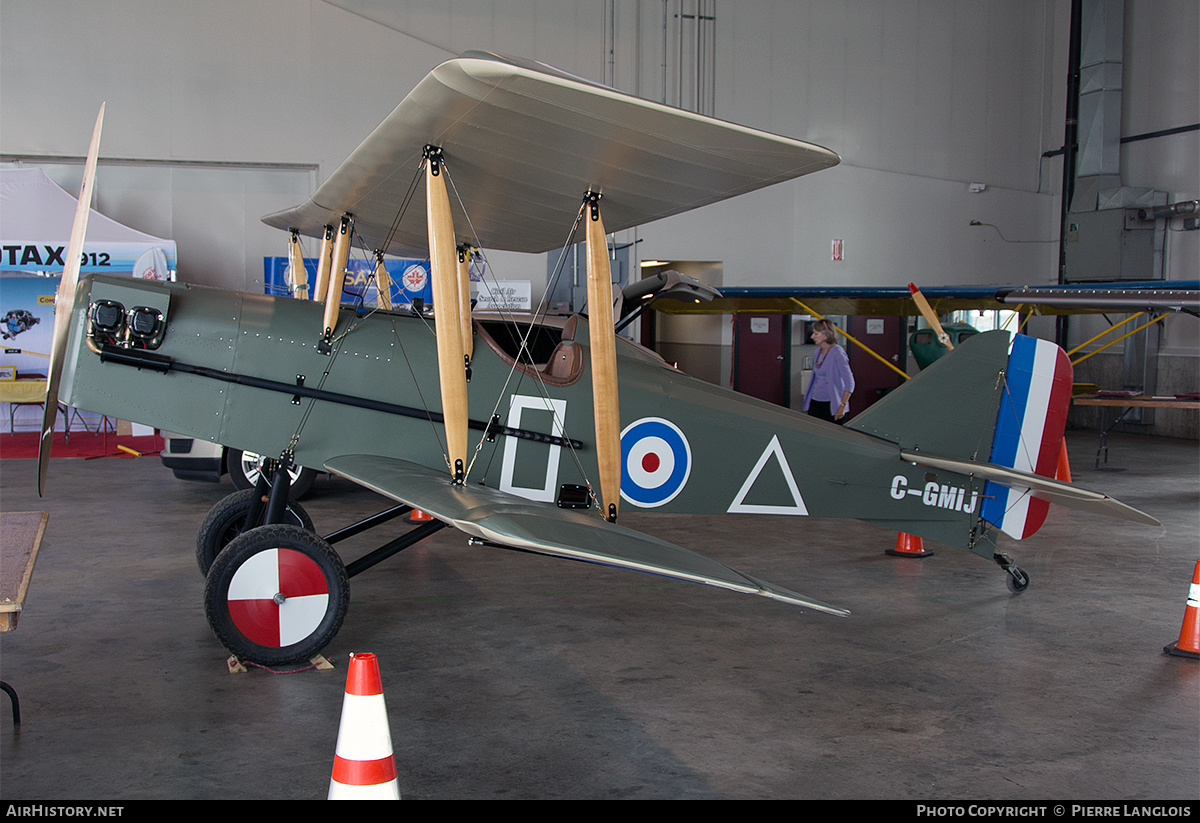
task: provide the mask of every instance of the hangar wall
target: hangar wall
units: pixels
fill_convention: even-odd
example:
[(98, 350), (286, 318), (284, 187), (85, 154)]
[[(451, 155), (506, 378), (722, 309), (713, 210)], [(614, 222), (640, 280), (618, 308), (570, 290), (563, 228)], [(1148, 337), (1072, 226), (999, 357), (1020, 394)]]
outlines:
[[(1048, 283), (1056, 277), (1060, 159), (1040, 156), (1062, 144), (1069, 0), (868, 0), (851, 4), (837, 0), (480, 0), (469, 4), (422, 0), (213, 0), (201, 4), (124, 0), (6, 0), (0, 8), (0, 152), (37, 165), (80, 155), (100, 100), (108, 100), (97, 205), (130, 225), (178, 240), (181, 280), (258, 289), (261, 256), (281, 254), (283, 237), (257, 221), (260, 214), (295, 204), (298, 190), (316, 186), (434, 64), (472, 47), (528, 56), (653, 99), (696, 105), (721, 117), (825, 144), (842, 154), (843, 164), (824, 173), (626, 233), (643, 258), (722, 261), (725, 285), (796, 283)], [(1125, 131), (1145, 131), (1200, 121), (1196, 91), (1198, 6), (1191, 0), (1141, 0), (1126, 5)], [(1154, 185), (1180, 197), (1197, 197), (1197, 136), (1128, 146), (1129, 185)], [(1196, 231), (1172, 237), (1168, 276), (1193, 279), (1200, 266)], [(545, 259), (493, 253), (490, 261), (501, 277), (545, 283)], [(1200, 342), (1194, 318), (1174, 318), (1164, 332), (1164, 352), (1194, 357)], [(57, 162), (62, 184), (72, 187), (70, 162)], [(830, 260), (834, 238), (844, 240), (844, 260)], [(985, 183), (984, 192), (970, 193), (968, 183)]]

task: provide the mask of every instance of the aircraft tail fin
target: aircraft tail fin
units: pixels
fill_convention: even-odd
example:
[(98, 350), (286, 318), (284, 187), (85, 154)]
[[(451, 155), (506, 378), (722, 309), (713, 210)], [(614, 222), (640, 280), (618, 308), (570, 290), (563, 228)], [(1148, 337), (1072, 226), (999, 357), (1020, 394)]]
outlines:
[(926, 452), (963, 460), (980, 461), (988, 459), (1007, 367), (1010, 338), (1009, 332), (995, 331), (968, 337), (951, 352), (924, 368), (917, 377), (901, 385), (847, 423), (846, 427), (893, 442), (906, 451)]
[[(1018, 334), (997, 331), (968, 337), (955, 350), (927, 367), (918, 378), (904, 384), (850, 422), (847, 427), (896, 442), (905, 453), (937, 455), (959, 461), (962, 473), (970, 473), (966, 467), (990, 465), (1051, 479), (1055, 478), (1071, 394), (1073, 371), (1066, 354), (1054, 343)], [(1018, 540), (1033, 535), (1044, 522), (1048, 507), (1046, 495), (1035, 495), (1031, 487), (988, 479), (980, 517)]]
[[(1071, 394), (1073, 369), (1064, 351), (1052, 342), (1018, 334), (1012, 338), (1003, 386), (988, 463), (1053, 479), (1056, 475)], [(1047, 501), (1030, 493), (1029, 489), (1014, 488), (989, 480), (985, 487), (981, 517), (1015, 539), (1022, 539), (1035, 533), (1044, 523), (1048, 508)]]

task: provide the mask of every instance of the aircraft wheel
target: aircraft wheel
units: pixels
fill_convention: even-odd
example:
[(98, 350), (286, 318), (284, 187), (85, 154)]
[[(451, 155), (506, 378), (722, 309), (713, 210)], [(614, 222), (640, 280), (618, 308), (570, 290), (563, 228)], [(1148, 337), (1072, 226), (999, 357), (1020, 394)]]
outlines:
[[(247, 519), (255, 493), (254, 489), (245, 489), (226, 496), (209, 511), (202, 523), (197, 536), (196, 557), (201, 573), (207, 575), (216, 557), (230, 542), (247, 530)], [(315, 531), (311, 518), (299, 503), (289, 499), (285, 513), (286, 523), (311, 531)], [(261, 524), (256, 522), (250, 528)]]
[(269, 667), (310, 659), (331, 641), (341, 627), (349, 601), (349, 582), (343, 562), (330, 545), (320, 537), (294, 525), (273, 525), (256, 528), (234, 539), (216, 558), (207, 577), (204, 602), (207, 619), (218, 640), (238, 658)]
[(1008, 571), (1006, 578), (1006, 582), (1009, 589), (1013, 594), (1019, 594), (1027, 589), (1030, 581), (1028, 574), (1022, 569), (1013, 565)]
[[(236, 489), (250, 489), (255, 487), (262, 464), (265, 459), (263, 455), (234, 449), (227, 449), (226, 464), (232, 481)], [(292, 465), (289, 469), (290, 477), (289, 497), (295, 499), (303, 498), (311, 489), (319, 472), (309, 468)]]

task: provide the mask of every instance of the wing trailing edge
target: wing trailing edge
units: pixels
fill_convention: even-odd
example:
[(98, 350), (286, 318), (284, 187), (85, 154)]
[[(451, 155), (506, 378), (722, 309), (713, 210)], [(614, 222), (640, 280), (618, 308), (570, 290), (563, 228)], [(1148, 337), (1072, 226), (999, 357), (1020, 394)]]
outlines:
[(404, 460), (373, 455), (345, 455), (326, 461), (325, 468), (354, 482), (427, 513), (478, 539), (516, 549), (651, 573), (677, 579), (752, 594), (838, 616), (847, 616), (848, 612), (741, 573), (701, 555), (652, 536), (606, 521), (587, 511), (561, 509), (553, 505), (531, 501), (489, 487), (453, 484), (439, 473)]

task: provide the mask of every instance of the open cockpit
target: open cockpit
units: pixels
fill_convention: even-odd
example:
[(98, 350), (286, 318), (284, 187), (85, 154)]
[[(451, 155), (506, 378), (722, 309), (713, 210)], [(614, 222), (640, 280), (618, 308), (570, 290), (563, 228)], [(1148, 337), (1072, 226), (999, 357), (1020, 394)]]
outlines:
[(473, 325), (479, 340), (505, 362), (526, 374), (538, 377), (545, 382), (555, 385), (569, 385), (575, 383), (583, 373), (584, 359), (583, 348), (575, 339), (579, 316), (545, 318), (535, 321), (483, 315), (475, 317)]

